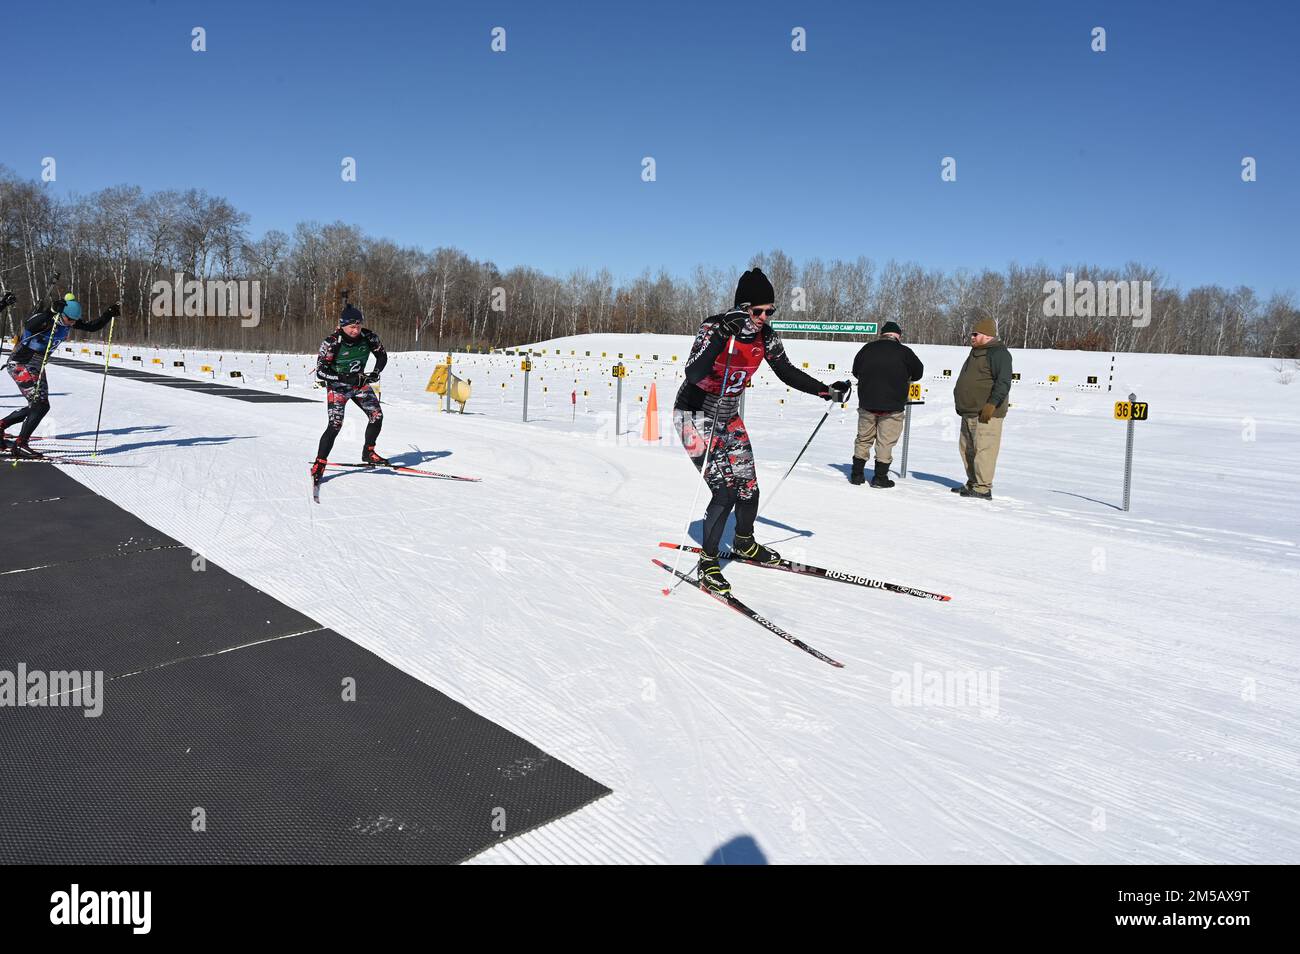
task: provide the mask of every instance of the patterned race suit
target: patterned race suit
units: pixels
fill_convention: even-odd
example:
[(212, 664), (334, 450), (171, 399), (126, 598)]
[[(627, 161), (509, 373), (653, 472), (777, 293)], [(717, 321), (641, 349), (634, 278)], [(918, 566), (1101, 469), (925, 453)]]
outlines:
[(759, 490), (751, 441), (738, 409), (741, 395), (765, 359), (782, 382), (805, 393), (818, 394), (827, 387), (792, 365), (778, 334), (765, 324), (761, 330), (747, 318), (728, 359), (727, 336), (720, 326), (721, 316), (713, 316), (703, 322), (688, 359), (685, 379), (675, 400), (674, 425), (686, 451), (713, 494), (705, 513), (703, 548), (709, 555), (717, 555), (728, 516), (735, 509), (737, 535), (752, 536), (754, 520), (758, 510)]
[(114, 314), (108, 310), (98, 319), (91, 320), (80, 318), (71, 324), (66, 324), (54, 310), (46, 309), (35, 314), (24, 323), (24, 331), (5, 368), (27, 403), (4, 418), (0, 423), (1, 430), (19, 422), (23, 424), (19, 437), (27, 438), (32, 434), (50, 408), (48, 397), (48, 378), (43, 369), (46, 356), (55, 351), (73, 330), (98, 331), (110, 322)]
[(364, 327), (356, 338), (350, 338), (341, 329), (324, 338), (318, 353), (316, 376), (327, 384), (328, 424), (320, 439), (317, 457), (327, 459), (342, 425), (348, 401), (354, 401), (368, 417), (365, 437), (366, 447), (374, 445), (382, 427), (382, 410), (378, 399), (366, 378), (365, 366), (371, 353), (377, 358), (373, 373), (378, 374), (387, 364), (387, 354), (378, 336)]

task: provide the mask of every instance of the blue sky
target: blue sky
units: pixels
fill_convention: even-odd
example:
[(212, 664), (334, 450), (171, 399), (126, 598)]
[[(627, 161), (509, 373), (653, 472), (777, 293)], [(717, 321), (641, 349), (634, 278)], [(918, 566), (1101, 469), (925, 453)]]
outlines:
[[(3, 23), (11, 53), (0, 162), (26, 177), (38, 176), (43, 155), (57, 157), (61, 195), (127, 182), (149, 189), (198, 187), (225, 196), (250, 215), (254, 234), (306, 220), (355, 222), (370, 234), (426, 248), (449, 244), (504, 268), (523, 263), (551, 272), (607, 266), (620, 278), (660, 267), (685, 275), (697, 262), (738, 269), (757, 251), (779, 247), (795, 258), (898, 258), (941, 268), (1144, 261), (1178, 284), (1249, 284), (1262, 293), (1297, 288), (1297, 214), (1300, 210), (1300, 3), (731, 3), (275, 3), (119, 2), (9, 5)], [(1259, 182), (1242, 183), (1239, 163), (1246, 154), (1258, 159)], [(193, 26), (207, 28), (208, 53), (190, 52)], [(341, 157), (357, 158), (358, 182), (340, 181)], [(957, 158), (957, 182), (939, 181), (943, 156)], [(791, 52), (790, 30), (807, 28), (808, 52)], [(1090, 51), (1090, 29), (1108, 31), (1106, 54)], [(490, 30), (507, 30), (507, 53), (490, 52)], [(657, 182), (641, 181), (642, 156), (656, 158)]]

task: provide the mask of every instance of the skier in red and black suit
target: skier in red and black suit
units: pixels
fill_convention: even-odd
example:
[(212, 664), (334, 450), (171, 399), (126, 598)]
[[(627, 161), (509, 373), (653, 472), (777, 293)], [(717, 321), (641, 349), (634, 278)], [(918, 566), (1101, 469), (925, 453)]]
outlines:
[[(387, 362), (387, 354), (377, 334), (362, 326), (362, 311), (348, 303), (341, 312), (339, 329), (325, 338), (319, 348), (316, 374), (327, 386), (328, 424), (319, 441), (317, 458), (310, 469), (313, 480), (320, 481), (336, 437), (341, 428), (348, 400), (354, 401), (368, 416), (362, 462), (376, 466), (388, 466), (390, 462), (376, 453), (375, 444), (382, 427), (383, 413), (378, 399), (370, 385), (378, 380)], [(377, 359), (373, 371), (366, 372), (365, 367), (371, 354)]]
[(779, 554), (755, 542), (753, 533), (760, 498), (751, 442), (738, 410), (743, 390), (766, 358), (779, 380), (794, 389), (829, 400), (845, 401), (850, 388), (849, 381), (826, 385), (792, 365), (781, 339), (767, 322), (775, 310), (773, 285), (756, 267), (740, 276), (733, 311), (704, 319), (687, 362), (684, 381), (675, 399), (674, 425), (686, 451), (713, 494), (705, 515), (699, 578), (711, 591), (724, 596), (731, 588), (721, 572), (718, 557), (727, 519), (734, 507), (736, 523), (732, 552), (759, 562), (778, 562)]

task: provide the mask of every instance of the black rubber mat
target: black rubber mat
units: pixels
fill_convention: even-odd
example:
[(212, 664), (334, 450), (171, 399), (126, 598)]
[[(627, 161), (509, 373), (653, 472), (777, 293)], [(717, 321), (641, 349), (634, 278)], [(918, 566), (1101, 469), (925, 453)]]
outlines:
[[(0, 457), (0, 478), (3, 482), (4, 491), (0, 495), (0, 507), (12, 508), (37, 502), (43, 502), (80, 496), (97, 496), (88, 487), (57, 472), (52, 476), (42, 471), (52, 465), (36, 464), (13, 464)], [(7, 524), (15, 512), (13, 509), (0, 510), (0, 519)]]
[[(128, 367), (111, 366), (106, 370), (110, 376), (122, 377), (158, 385), (213, 394), (218, 396), (258, 403), (319, 403), (307, 398), (291, 395), (232, 386), (209, 381), (191, 380), (150, 372)], [(50, 355), (49, 363), (96, 373), (103, 373), (104, 365), (55, 355)]]
[[(0, 860), (69, 863), (188, 862), (456, 862), (606, 794), (605, 789), (530, 745), (390, 666), (332, 631), (324, 630), (108, 682), (104, 687), (102, 715), (90, 719), (74, 708), (20, 708), (5, 715), (0, 759), (0, 797), (7, 809), (0, 821)], [(357, 701), (342, 701), (343, 679), (356, 680)]]
[(7, 662), (21, 660), (36, 669), (101, 669), (114, 674), (137, 671), (172, 661), (319, 627), (318, 623), (271, 598), (207, 561), (196, 571), (190, 549), (180, 548), (137, 552), (124, 557), (95, 559), (34, 571), (0, 575), (0, 606), (32, 607), (24, 612), (25, 625), (0, 632), (0, 668), (12, 668)]
[[(609, 790), (330, 630), (252, 588), (209, 562), (197, 573), (186, 548), (94, 556), (48, 569), (0, 575), (0, 605), (24, 607), (22, 626), (0, 627), (0, 671), (101, 670), (104, 678), (100, 714), (88, 719), (80, 707), (0, 706), (0, 863), (309, 862), (455, 862), (587, 804)], [(47, 472), (39, 489), (57, 500), (32, 503), (30, 480), (0, 481), (0, 509), (79, 503), (79, 517), (106, 531), (116, 519), (125, 533), (138, 532), (136, 519), (105, 500), (72, 494), (73, 479), (44, 464), (28, 466)], [(355, 686), (355, 701), (344, 700), (346, 688)], [(74, 533), (69, 519), (58, 534)]]
[[(0, 457), (0, 497), (4, 506), (0, 519), (14, 529), (13, 537), (0, 551), (0, 574), (10, 575), (11, 571), (118, 555), (177, 544), (172, 540), (69, 477), (50, 464), (10, 464)], [(23, 533), (17, 529), (30, 521), (40, 527), (39, 533)]]

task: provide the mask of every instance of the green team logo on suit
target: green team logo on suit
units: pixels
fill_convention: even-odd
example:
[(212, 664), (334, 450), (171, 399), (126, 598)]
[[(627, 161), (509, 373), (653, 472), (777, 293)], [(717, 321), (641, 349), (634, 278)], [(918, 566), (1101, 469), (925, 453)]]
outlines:
[(363, 370), (371, 353), (370, 345), (360, 338), (356, 341), (341, 341), (333, 363), (333, 368), (336, 373), (346, 374), (359, 372)]

